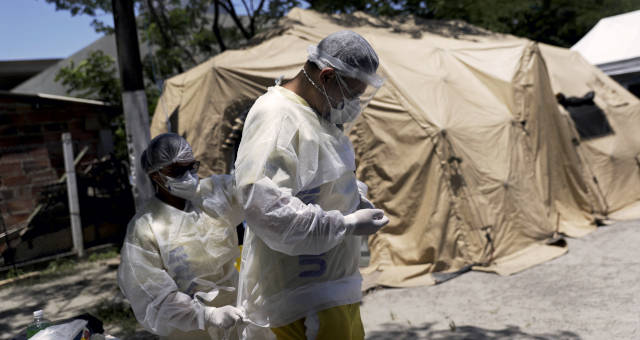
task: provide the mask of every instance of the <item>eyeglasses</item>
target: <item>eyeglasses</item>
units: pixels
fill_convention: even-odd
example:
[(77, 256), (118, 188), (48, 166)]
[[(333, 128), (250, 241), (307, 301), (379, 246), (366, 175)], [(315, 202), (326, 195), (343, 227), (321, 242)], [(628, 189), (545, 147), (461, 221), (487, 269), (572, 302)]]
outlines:
[(364, 90), (364, 86), (363, 89), (357, 88), (353, 88), (347, 83), (346, 79), (345, 79), (336, 73), (336, 81), (342, 93), (344, 98), (349, 99), (353, 99), (359, 97), (363, 94)]
[(185, 165), (181, 165), (177, 163), (174, 163), (164, 168), (166, 171), (165, 175), (171, 177), (176, 178), (180, 177), (188, 171), (196, 174), (199, 169), (200, 163), (199, 161), (195, 161)]

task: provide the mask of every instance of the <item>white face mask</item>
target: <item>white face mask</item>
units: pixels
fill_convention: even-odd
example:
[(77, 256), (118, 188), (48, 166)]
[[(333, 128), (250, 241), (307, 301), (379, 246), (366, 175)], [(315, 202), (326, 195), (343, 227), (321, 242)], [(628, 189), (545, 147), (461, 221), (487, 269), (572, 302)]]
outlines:
[(161, 175), (165, 180), (165, 185), (171, 194), (178, 197), (188, 200), (192, 200), (196, 194), (199, 181), (197, 174), (190, 171), (186, 171), (182, 176), (178, 178), (174, 178), (161, 174)]
[(351, 99), (347, 99), (341, 85), (342, 80), (338, 78), (338, 85), (342, 94), (342, 101), (339, 103), (337, 108), (334, 108), (324, 86), (321, 88), (311, 79), (303, 68), (303, 73), (311, 84), (323, 93), (328, 102), (330, 109), (328, 120), (332, 123), (337, 124), (344, 124), (355, 120), (361, 111), (360, 100), (358, 96)]
[(340, 104), (338, 108), (331, 107), (330, 112), (329, 121), (335, 124), (344, 124), (355, 120), (361, 111), (360, 101), (358, 97), (351, 99), (342, 98), (343, 100)]
[[(361, 111), (360, 98), (357, 96), (347, 100), (347, 98), (342, 87), (342, 83), (346, 85), (340, 76), (336, 75), (339, 88), (343, 98), (341, 103), (339, 103), (338, 108), (334, 108), (331, 106), (329, 119), (332, 123), (337, 124), (342, 124), (350, 122), (357, 118)], [(325, 90), (325, 95), (329, 101), (329, 99)]]

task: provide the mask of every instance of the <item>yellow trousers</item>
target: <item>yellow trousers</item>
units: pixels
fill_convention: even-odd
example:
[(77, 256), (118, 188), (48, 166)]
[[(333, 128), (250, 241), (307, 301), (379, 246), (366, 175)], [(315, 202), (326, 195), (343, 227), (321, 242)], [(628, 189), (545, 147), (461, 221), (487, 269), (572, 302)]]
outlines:
[[(316, 340), (364, 340), (364, 330), (360, 315), (359, 303), (334, 307), (318, 312), (319, 328)], [(277, 340), (305, 340), (306, 336), (305, 317), (283, 327), (271, 328), (271, 330), (276, 336)]]

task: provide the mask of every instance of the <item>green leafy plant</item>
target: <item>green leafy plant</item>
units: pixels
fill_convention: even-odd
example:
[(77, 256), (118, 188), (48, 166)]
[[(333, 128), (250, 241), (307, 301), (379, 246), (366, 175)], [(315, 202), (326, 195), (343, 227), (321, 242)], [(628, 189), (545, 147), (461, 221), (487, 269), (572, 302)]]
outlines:
[(135, 332), (138, 325), (138, 323), (132, 310), (129, 304), (122, 301), (118, 302), (115, 302), (105, 299), (97, 304), (95, 308), (90, 312), (103, 322), (105, 326), (111, 325), (120, 327), (125, 334), (131, 334)]
[(61, 258), (53, 260), (49, 263), (46, 269), (42, 271), (41, 276), (49, 275), (60, 275), (65, 274), (71, 271), (75, 268), (78, 263), (74, 260), (66, 258)]
[(19, 268), (10, 268), (6, 273), (4, 279), (12, 279), (20, 276), (26, 273), (21, 269)]
[(110, 104), (117, 105), (121, 103), (121, 88), (120, 83), (116, 75), (116, 64), (112, 57), (99, 50), (90, 52), (89, 57), (77, 65), (72, 61), (66, 66), (60, 69), (56, 75), (55, 80), (60, 82), (67, 88), (67, 92), (76, 96), (84, 98), (101, 100)]
[[(66, 66), (61, 68), (56, 75), (55, 80), (59, 82), (65, 86), (68, 94), (72, 96), (90, 99), (100, 100), (111, 105), (117, 106), (121, 106), (121, 87), (120, 82), (117, 76), (116, 64), (114, 59), (100, 50), (89, 52), (88, 58), (77, 64), (72, 61)], [(126, 133), (124, 115), (119, 115), (111, 121), (112, 129), (114, 134), (115, 154), (118, 159), (127, 159)], [(160, 91), (152, 84), (149, 82), (145, 90), (149, 112), (154, 112), (158, 99), (160, 95)]]
[(117, 257), (119, 254), (117, 248), (113, 247), (98, 252), (94, 252), (89, 255), (87, 259), (90, 262), (95, 262), (103, 260), (111, 259)]

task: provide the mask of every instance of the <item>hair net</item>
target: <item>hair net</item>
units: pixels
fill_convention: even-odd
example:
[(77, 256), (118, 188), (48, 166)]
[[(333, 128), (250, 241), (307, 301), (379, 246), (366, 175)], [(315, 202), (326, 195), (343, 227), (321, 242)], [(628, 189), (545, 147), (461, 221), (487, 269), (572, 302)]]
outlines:
[(378, 57), (372, 46), (360, 35), (352, 31), (345, 30), (333, 33), (322, 39), (317, 46), (309, 46), (308, 51), (309, 55), (307, 59), (315, 64), (320, 68), (332, 67), (344, 76), (361, 80), (378, 89), (383, 83), (383, 79), (376, 74), (379, 63)]
[(141, 165), (144, 171), (149, 174), (173, 163), (180, 162), (186, 162), (195, 160), (191, 147), (185, 139), (179, 135), (174, 133), (165, 133), (157, 136), (151, 140), (146, 150), (142, 153), (141, 160)]

